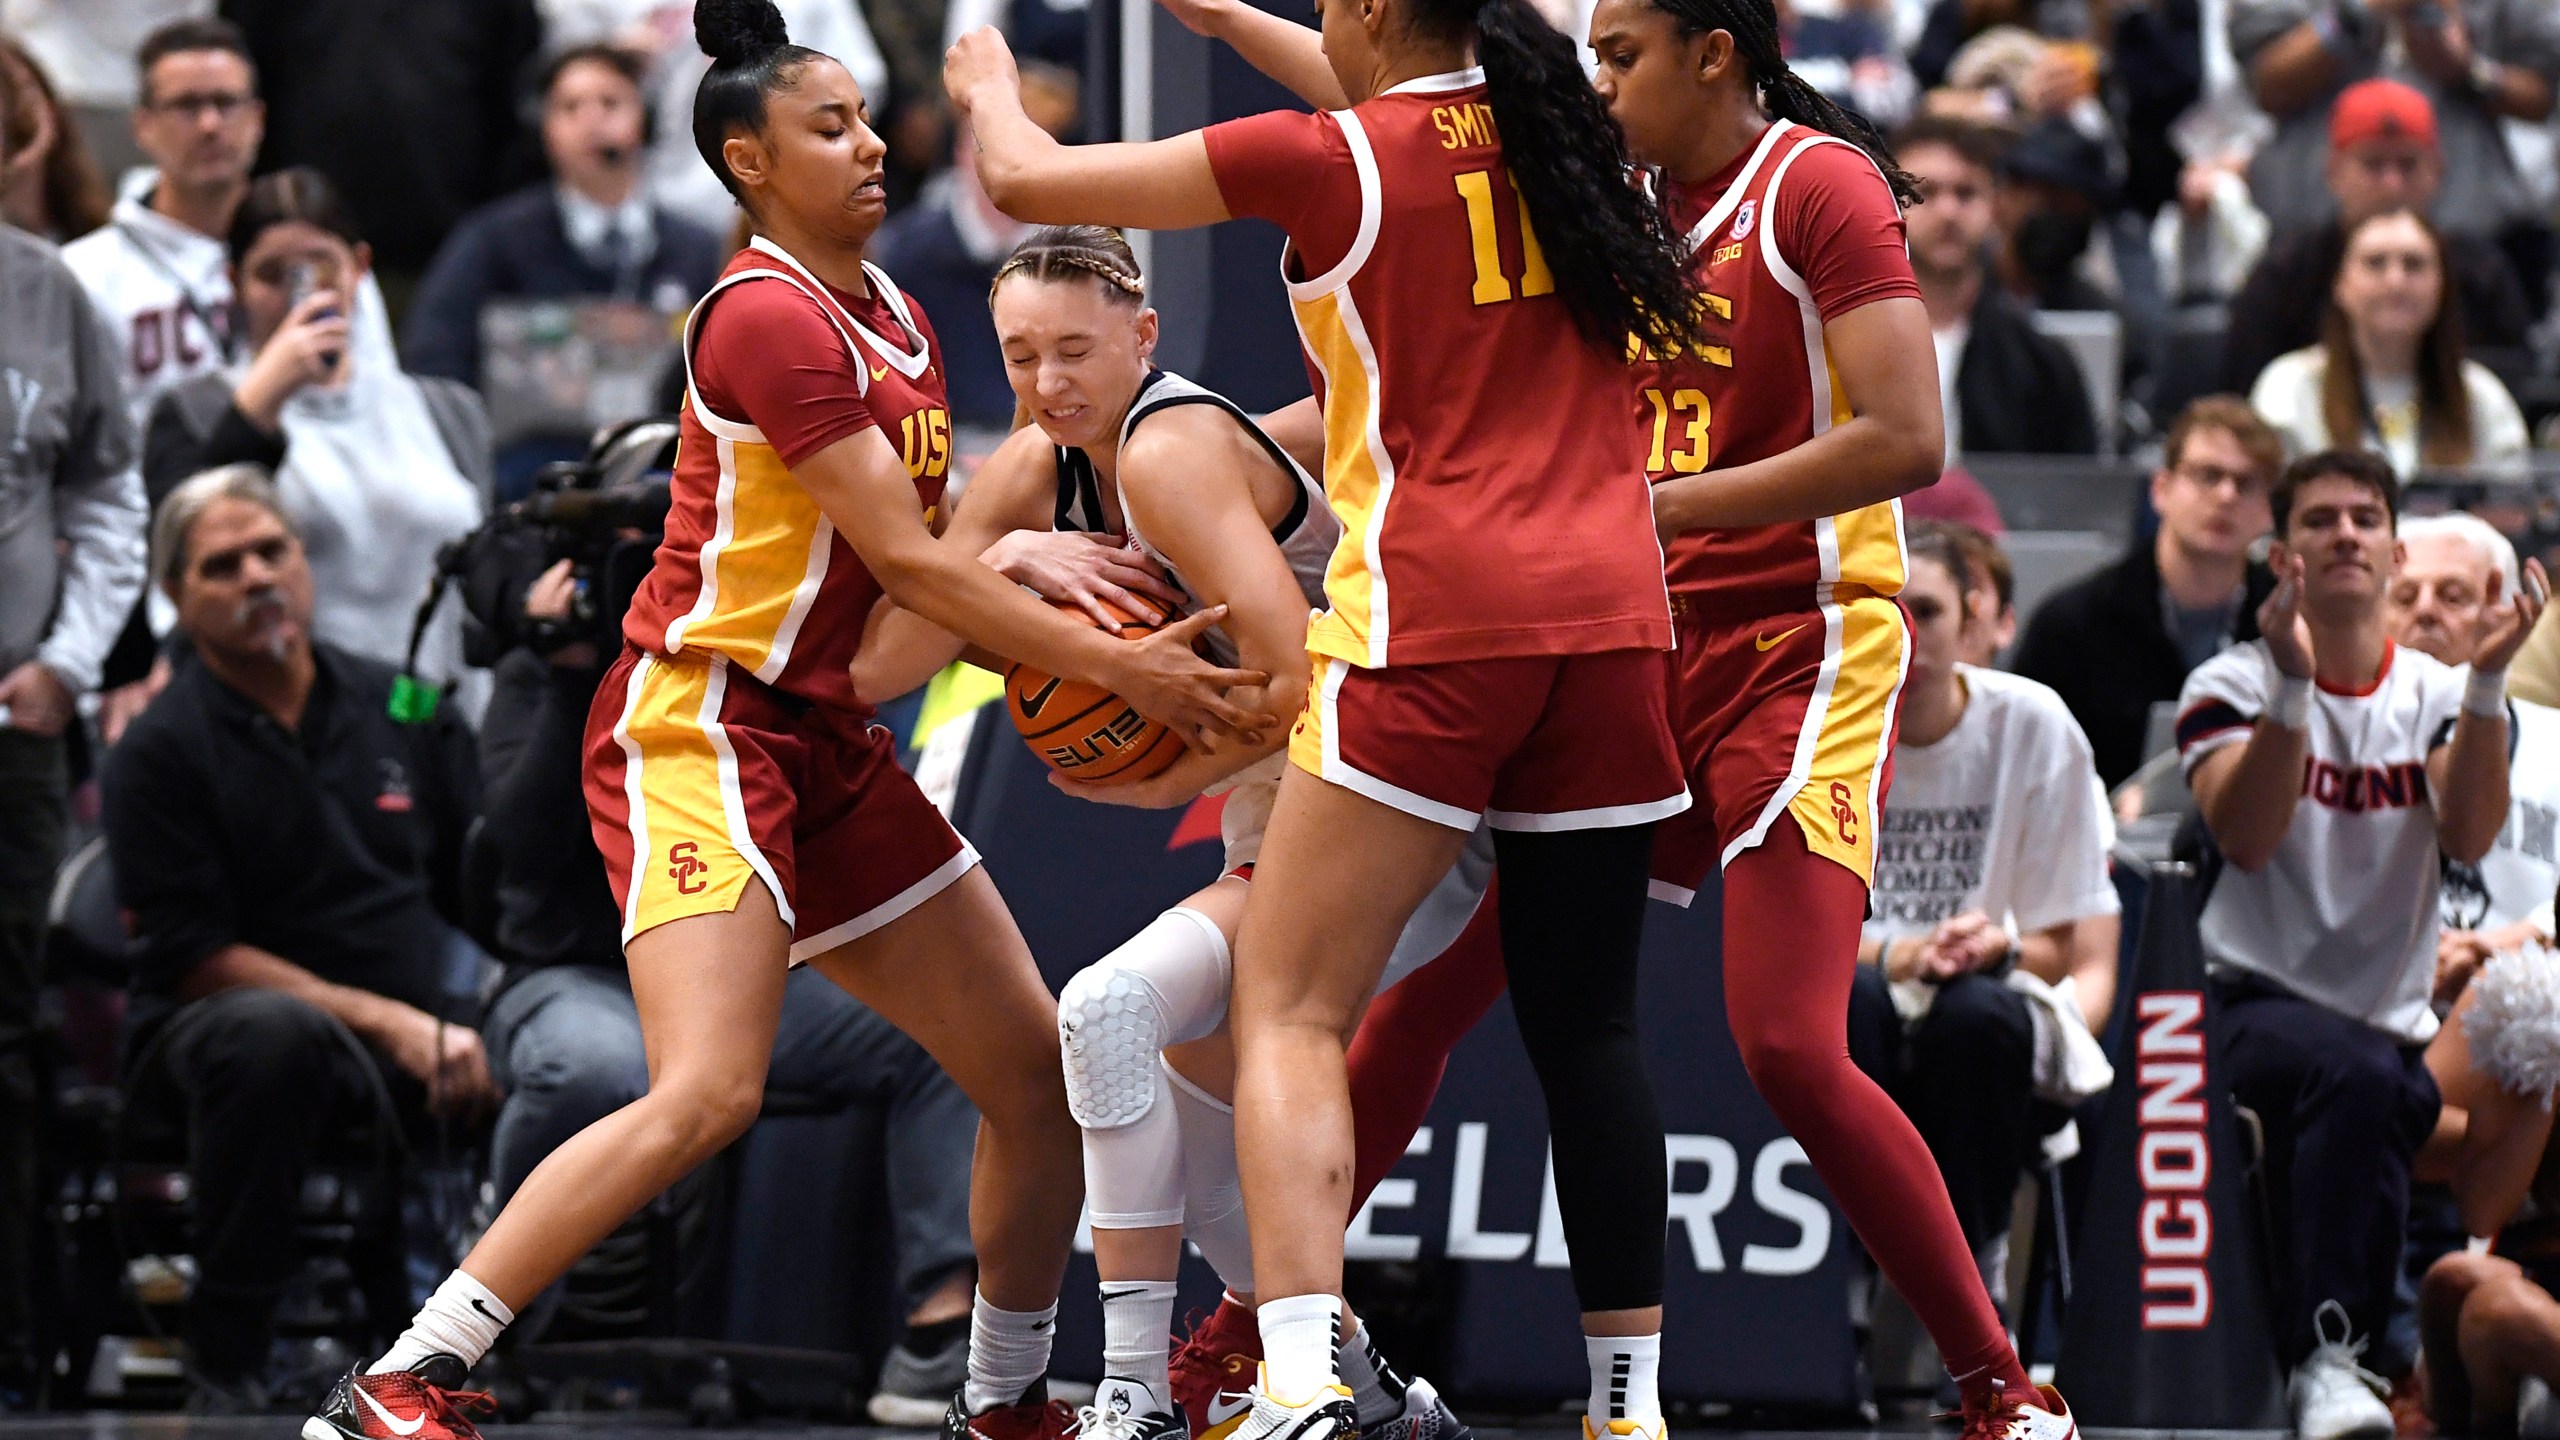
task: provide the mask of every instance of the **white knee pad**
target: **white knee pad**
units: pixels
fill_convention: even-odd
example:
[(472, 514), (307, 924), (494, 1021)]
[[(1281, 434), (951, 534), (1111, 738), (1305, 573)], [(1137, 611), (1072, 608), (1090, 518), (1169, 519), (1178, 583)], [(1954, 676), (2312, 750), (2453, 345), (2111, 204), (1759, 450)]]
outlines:
[(1230, 969), (1228, 946), (1217, 926), (1200, 913), (1179, 907), (1164, 913), (1119, 948), (1072, 977), (1061, 994), (1058, 1014), (1067, 1094), (1074, 1119), (1087, 1129), (1106, 1129), (1136, 1123), (1155, 1102), (1160, 1049), (1209, 1034), (1225, 1016)]
[(1165, 1072), (1180, 1122), (1186, 1207), (1185, 1234), (1233, 1293), (1252, 1294), (1254, 1286), (1252, 1252), (1236, 1156), (1232, 1107), (1218, 1100), (1167, 1066)]

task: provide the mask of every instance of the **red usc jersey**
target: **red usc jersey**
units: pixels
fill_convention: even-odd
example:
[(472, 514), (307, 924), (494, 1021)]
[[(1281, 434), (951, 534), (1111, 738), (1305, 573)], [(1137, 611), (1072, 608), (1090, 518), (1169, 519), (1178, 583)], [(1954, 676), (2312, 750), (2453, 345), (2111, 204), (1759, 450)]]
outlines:
[(847, 669), (881, 587), (790, 472), (789, 468), (863, 428), (876, 426), (898, 451), (929, 514), (942, 496), (951, 450), (944, 375), (927, 322), (877, 267), (865, 266), (874, 297), (867, 302), (833, 290), (769, 240), (740, 251), (686, 322), (688, 378), (665, 538), (625, 620), (626, 640), (660, 657), (719, 654), (773, 688), (839, 709), (860, 709)]
[(1413, 79), (1344, 112), (1277, 112), (1225, 123), (1204, 132), (1211, 164), (1230, 212), (1274, 221), (1291, 237), (1282, 268), (1327, 429), (1327, 497), (1345, 528), (1326, 575), (1327, 610), (1310, 626), (1310, 650), (1363, 667), (1668, 646), (1668, 601), (1636, 436), (1606, 419), (1626, 413), (1633, 372), (1577, 333), (1507, 174), (1480, 70)]
[[(1708, 344), (1698, 355), (1641, 358), (1636, 412), (1650, 477), (1660, 479), (1760, 461), (1803, 444), (1850, 417), (1825, 348), (1823, 323), (1879, 299), (1920, 294), (1908, 260), (1902, 218), (1881, 172), (1856, 146), (1780, 119), (1727, 170), (1698, 187), (1670, 187), (1665, 203), (1691, 254), (1692, 279), (1706, 295)], [(1756, 615), (1826, 603), (1864, 593), (1893, 596), (1905, 579), (1898, 501), (1809, 522), (1685, 533), (1672, 540), (1666, 560), (1671, 587), (1708, 614)]]

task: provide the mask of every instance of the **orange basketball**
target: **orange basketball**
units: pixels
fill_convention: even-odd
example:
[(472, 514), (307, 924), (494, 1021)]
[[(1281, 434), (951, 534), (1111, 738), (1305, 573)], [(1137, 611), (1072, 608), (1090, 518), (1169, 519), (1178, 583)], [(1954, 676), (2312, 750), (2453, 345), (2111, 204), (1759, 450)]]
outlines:
[[(1182, 742), (1169, 728), (1140, 714), (1120, 697), (1095, 685), (1064, 679), (1018, 663), (1005, 671), (1006, 708), (1015, 726), (1035, 755), (1056, 772), (1083, 783), (1122, 784), (1150, 778), (1164, 771), (1183, 752)], [(1105, 601), (1105, 606), (1122, 624), (1121, 638), (1134, 640), (1153, 633), (1162, 620), (1157, 614), (1132, 615)], [(1063, 614), (1088, 624), (1094, 623), (1081, 607), (1068, 602), (1053, 602)]]

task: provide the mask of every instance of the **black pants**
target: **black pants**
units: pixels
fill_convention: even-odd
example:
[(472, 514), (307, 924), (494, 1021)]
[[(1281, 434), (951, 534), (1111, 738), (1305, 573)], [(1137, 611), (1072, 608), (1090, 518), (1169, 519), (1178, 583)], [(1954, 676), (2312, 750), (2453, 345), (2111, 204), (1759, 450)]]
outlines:
[(2388, 1322), (2407, 1227), (2411, 1161), (2435, 1125), (2442, 1101), (2419, 1048), (2321, 1005), (2255, 984), (2215, 981), (2220, 1010), (2215, 1036), (2235, 1100), (2256, 1114), (2263, 1126), (2278, 1289), (2273, 1317), (2280, 1361), (2289, 1369), (2306, 1359), (2317, 1343), (2314, 1314), (2328, 1300), (2343, 1306), (2355, 1337), (2380, 1339)]
[(65, 844), (67, 780), (62, 742), (0, 726), (0, 1388), (8, 1388), (30, 1365), (31, 1279), (35, 1258), (31, 1231), (37, 1212), (38, 1108), (37, 1103), (38, 971), (46, 905)]
[(1969, 974), (1941, 987), (1925, 1018), (1907, 1031), (1892, 1002), (1888, 983), (1877, 965), (1860, 965), (1850, 992), (1849, 1042), (1853, 1061), (1903, 1109), (1935, 1158), (1969, 1247), (1979, 1256), (1986, 1244), (2010, 1229), (2017, 1186), (2041, 1129), (2032, 1090), (2033, 1030), (2027, 1000), (1994, 977)]
[[(129, 1124), (137, 1132), (182, 1126), (192, 1173), (199, 1275), (183, 1326), (192, 1362), (208, 1378), (228, 1382), (259, 1373), (265, 1365), (278, 1301), (302, 1265), (298, 1218), (305, 1177), (323, 1158), (362, 1167), (398, 1154), (397, 1122), (382, 1115), (386, 1095), (397, 1117), (413, 1118), (422, 1093), (402, 1070), (354, 1045), (330, 1016), (278, 990), (244, 988), (221, 992), (180, 1008), (150, 1040), (134, 1084)], [(396, 1326), (407, 1319), (397, 1198), (377, 1208), (351, 1255), (374, 1329)]]

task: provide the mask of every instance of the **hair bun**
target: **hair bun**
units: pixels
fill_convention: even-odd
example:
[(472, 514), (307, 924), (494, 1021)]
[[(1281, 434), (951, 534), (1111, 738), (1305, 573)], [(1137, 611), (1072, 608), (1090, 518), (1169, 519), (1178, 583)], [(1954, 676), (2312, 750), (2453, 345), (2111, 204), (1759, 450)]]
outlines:
[(694, 9), (695, 38), (700, 49), (717, 64), (744, 65), (789, 44), (786, 22), (772, 0), (697, 0)]

